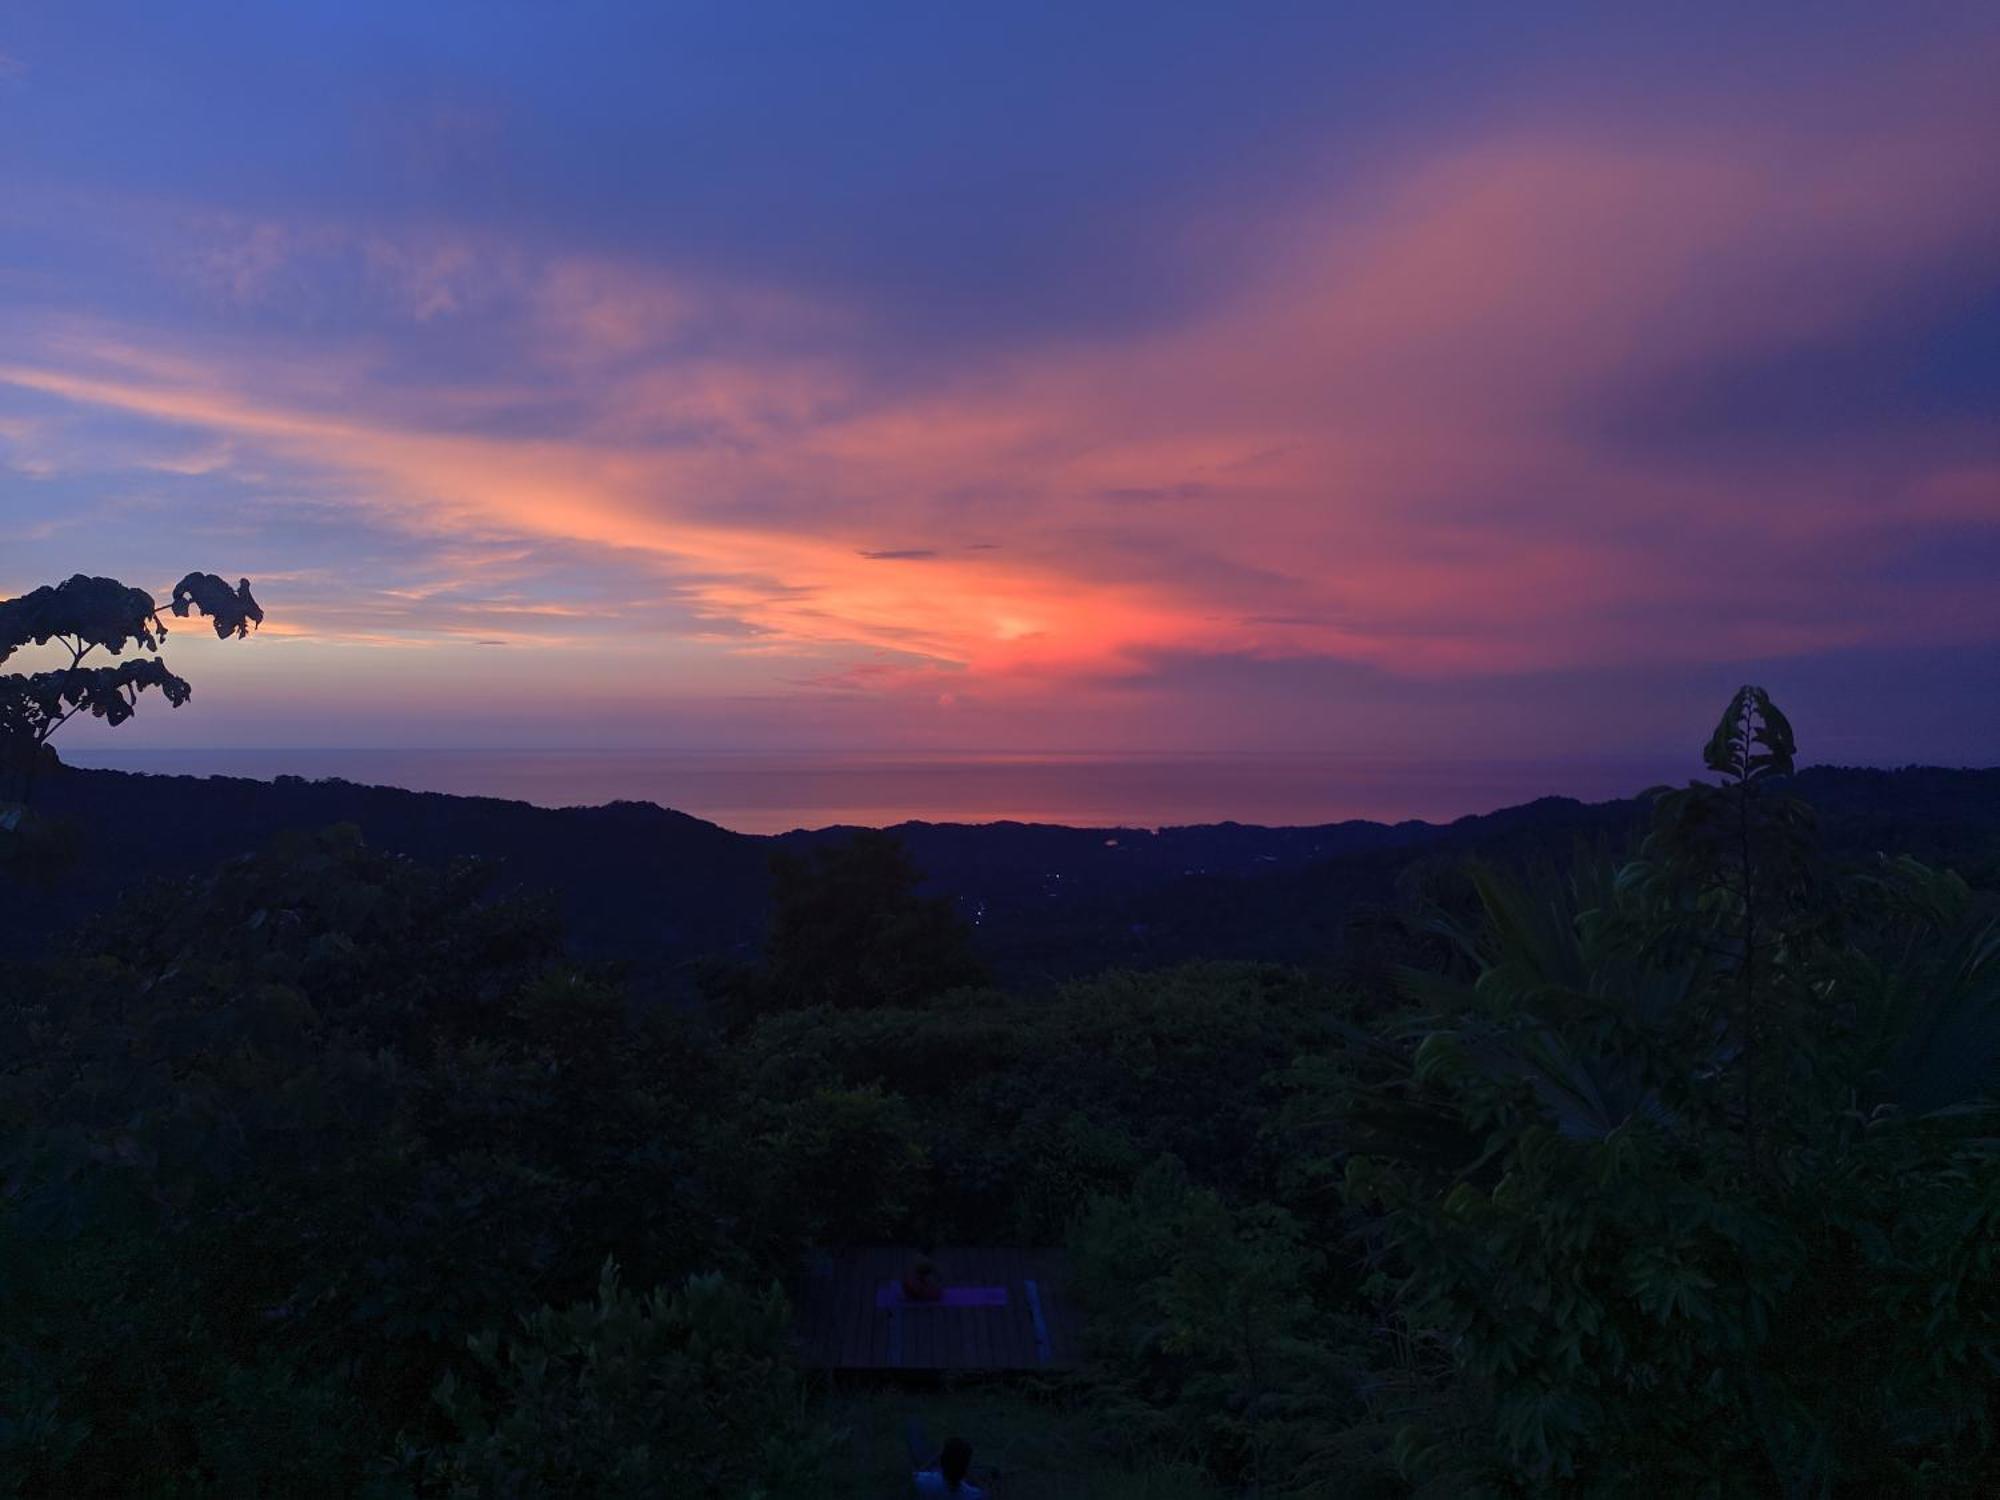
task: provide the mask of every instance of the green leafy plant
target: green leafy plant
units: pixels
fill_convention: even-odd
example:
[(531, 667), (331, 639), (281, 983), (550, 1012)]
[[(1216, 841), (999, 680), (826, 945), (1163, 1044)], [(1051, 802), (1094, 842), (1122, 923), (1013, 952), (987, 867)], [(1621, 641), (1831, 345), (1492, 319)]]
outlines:
[(453, 1497), (604, 1497), (704, 1496), (730, 1500), (821, 1494), (834, 1451), (834, 1436), (807, 1411), (802, 1386), (786, 1360), (790, 1310), (779, 1287), (752, 1294), (715, 1275), (693, 1276), (677, 1289), (638, 1295), (621, 1286), (615, 1262), (606, 1260), (594, 1299), (563, 1308), (544, 1307), (522, 1317), (511, 1331), (479, 1333), (468, 1342), (474, 1368), (468, 1379), (446, 1374), (433, 1395), (456, 1438), (420, 1460), (424, 1492)]
[(1078, 1293), (1092, 1313), (1088, 1329), (1100, 1397), (1133, 1458), (1199, 1458), (1211, 1471), (1269, 1494), (1303, 1493), (1324, 1477), (1318, 1462), (1345, 1425), (1361, 1415), (1347, 1362), (1333, 1337), (1339, 1327), (1313, 1295), (1313, 1282), (1324, 1260), (1292, 1215), (1272, 1204), (1232, 1208), (1217, 1191), (1191, 1183), (1180, 1162), (1164, 1157), (1143, 1172), (1129, 1193), (1095, 1197), (1080, 1216), (1071, 1237)]
[(1459, 972), (1406, 974), (1410, 1010), (1350, 1066), (1316, 1079), (1334, 1113), (1366, 1121), (1344, 1163), (1345, 1189), (1376, 1267), (1380, 1321), (1433, 1355), (1421, 1381), (1402, 1386), (1404, 1471), (1464, 1492), (1622, 1494), (1643, 1483), (1694, 1495), (1975, 1494), (1990, 1477), (1988, 1411), (2000, 1358), (2000, 1297), (1991, 1283), (2000, 1163), (1989, 1142), (1999, 1009), (1991, 930), (1961, 884), (1905, 864), (1861, 874), (1834, 869), (1817, 850), (1810, 813), (1781, 789), (1795, 753), (1790, 728), (1760, 689), (1743, 690), (1707, 748), (1720, 782), (1660, 794), (1641, 857), (1621, 869), (1528, 888), (1490, 873), (1480, 877), (1481, 921), (1454, 934)]

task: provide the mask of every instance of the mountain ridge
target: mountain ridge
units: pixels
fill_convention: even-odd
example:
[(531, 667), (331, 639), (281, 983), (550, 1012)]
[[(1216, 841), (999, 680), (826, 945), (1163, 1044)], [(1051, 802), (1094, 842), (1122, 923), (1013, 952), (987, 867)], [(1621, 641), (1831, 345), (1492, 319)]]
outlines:
[[(666, 992), (685, 991), (700, 960), (749, 956), (761, 940), (771, 851), (806, 848), (852, 835), (854, 824), (749, 835), (646, 800), (552, 808), (508, 799), (413, 791), (334, 779), (199, 777), (66, 767), (44, 779), (37, 807), (74, 827), (82, 858), (66, 880), (47, 890), (24, 888), (0, 906), (0, 939), (12, 953), (32, 952), (148, 874), (202, 870), (288, 831), (351, 822), (374, 844), (428, 862), (473, 855), (496, 864), (495, 889), (552, 892), (579, 954), (629, 961)], [(1394, 898), (1398, 873), (1418, 858), (1562, 858), (1579, 843), (1618, 847), (1638, 828), (1646, 805), (1638, 796), (1593, 803), (1553, 795), (1443, 823), (1354, 819), (1323, 825), (1269, 826), (1232, 821), (1157, 827), (910, 821), (893, 825), (935, 891), (953, 898), (995, 966), (1012, 979), (1062, 977), (1116, 964), (1142, 966), (1202, 957), (1254, 957), (1312, 964), (1334, 955), (1355, 912)], [(2000, 769), (1809, 767), (1794, 778), (1798, 790), (1822, 809), (1832, 843), (1846, 853), (1908, 847), (1979, 869), (2000, 864)]]

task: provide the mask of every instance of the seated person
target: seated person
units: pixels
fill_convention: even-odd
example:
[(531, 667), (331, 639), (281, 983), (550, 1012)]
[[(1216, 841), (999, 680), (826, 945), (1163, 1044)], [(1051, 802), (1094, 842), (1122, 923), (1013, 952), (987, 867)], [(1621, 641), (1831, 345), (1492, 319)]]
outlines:
[(927, 1256), (919, 1256), (905, 1273), (901, 1281), (902, 1293), (906, 1300), (914, 1302), (938, 1302), (943, 1295), (944, 1285), (941, 1273), (935, 1263)]
[(947, 1439), (933, 1467), (919, 1470), (914, 1476), (916, 1494), (924, 1500), (941, 1497), (945, 1500), (989, 1500), (992, 1489), (971, 1484), (968, 1477), (973, 1449), (965, 1439), (955, 1436)]

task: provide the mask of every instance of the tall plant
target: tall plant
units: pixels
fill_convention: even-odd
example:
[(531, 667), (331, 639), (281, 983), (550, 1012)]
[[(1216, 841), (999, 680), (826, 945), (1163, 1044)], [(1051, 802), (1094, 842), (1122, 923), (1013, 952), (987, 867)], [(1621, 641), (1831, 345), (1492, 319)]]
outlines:
[(1776, 1104), (1788, 1066), (1787, 1039), (1812, 1022), (1813, 996), (1803, 958), (1841, 917), (1841, 906), (1821, 888), (1826, 877), (1811, 807), (1786, 789), (1795, 768), (1796, 741), (1789, 721), (1760, 686), (1744, 686), (1734, 695), (1704, 749), (1704, 763), (1719, 779), (1657, 793), (1652, 830), (1623, 880), (1666, 899), (1672, 919), (1655, 923), (1649, 936), (1656, 944), (1703, 952), (1717, 966), (1720, 982), (1706, 990), (1709, 1012), (1701, 1016), (1730, 1050), (1743, 1150), (1756, 1171), (1771, 1171), (1772, 1132), (1784, 1122)]
[[(1706, 751), (1717, 781), (1659, 794), (1641, 856), (1611, 876), (1532, 884), (1482, 877), (1483, 920), (1460, 941), (1476, 978), (1408, 977), (1409, 1013), (1340, 1080), (1367, 1134), (1353, 1137), (1344, 1186), (1378, 1266), (1382, 1324), (1445, 1356), (1428, 1396), (1405, 1403), (1404, 1464), (1458, 1492), (1624, 1494), (1641, 1485), (1703, 1495), (1977, 1494), (1994, 1478), (1989, 1414), (2000, 1368), (2000, 1158), (1990, 1139), (2000, 1018), (1992, 912), (1959, 883), (1903, 863), (1860, 874), (1833, 869), (1815, 847), (1811, 814), (1784, 786), (1796, 752), (1789, 724), (1759, 688), (1738, 693)], [(1422, 1117), (1429, 1123), (1403, 1142), (1394, 1122)]]

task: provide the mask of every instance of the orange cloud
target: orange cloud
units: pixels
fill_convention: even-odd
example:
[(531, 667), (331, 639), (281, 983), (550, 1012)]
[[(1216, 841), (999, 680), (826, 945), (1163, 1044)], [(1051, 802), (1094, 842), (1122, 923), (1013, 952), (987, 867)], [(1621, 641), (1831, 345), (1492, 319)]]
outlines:
[[(452, 315), (487, 254), (502, 261), (532, 366), (506, 383), (378, 391), (365, 350), (315, 374), (310, 353), (165, 355), (129, 333), (78, 340), (0, 369), (0, 381), (205, 433), (202, 464), (259, 452), (333, 478), (349, 502), (430, 537), (497, 536), (639, 560), (735, 655), (813, 655), (813, 682), (894, 692), (1008, 693), (1081, 675), (1100, 680), (1159, 652), (1331, 657), (1403, 674), (1446, 675), (1818, 648), (1853, 640), (1986, 638), (2000, 623), (1983, 592), (1940, 582), (1919, 606), (1852, 565), (1864, 533), (1952, 518), (2000, 519), (1994, 467), (1982, 457), (1941, 464), (1901, 434), (1871, 431), (1720, 472), (1632, 451), (1592, 428), (1610, 395), (1818, 338), (1892, 309), (1914, 279), (1995, 237), (1965, 206), (1986, 197), (2000, 160), (2000, 114), (1991, 96), (1941, 91), (1854, 135), (1688, 127), (1676, 134), (1537, 128), (1407, 160), (1356, 194), (1300, 205), (1269, 223), (1267, 254), (1226, 292), (1171, 324), (972, 360), (925, 386), (883, 381), (861, 355), (866, 312), (577, 257), (526, 267), (518, 253), (438, 240), (422, 253), (367, 242), (420, 320)], [(252, 236), (235, 276), (268, 277), (283, 236)], [(537, 409), (539, 379), (569, 415), (511, 430), (500, 414)], [(819, 672), (825, 648), (863, 654)], [(1850, 575), (1830, 600), (1826, 558)]]

